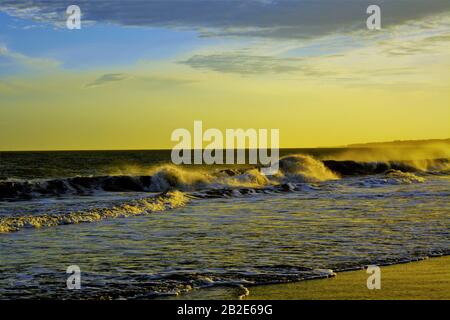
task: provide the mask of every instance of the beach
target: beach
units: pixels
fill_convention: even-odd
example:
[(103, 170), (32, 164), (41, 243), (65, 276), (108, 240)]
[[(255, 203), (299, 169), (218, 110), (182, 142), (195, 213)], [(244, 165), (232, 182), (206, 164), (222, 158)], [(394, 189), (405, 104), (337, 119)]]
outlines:
[(287, 300), (321, 299), (329, 300), (333, 299), (346, 300), (350, 299), (363, 300), (377, 299), (388, 300), (392, 299), (399, 300), (450, 300), (450, 255), (445, 257), (433, 258), (421, 261), (381, 267), (381, 289), (368, 290), (366, 283), (369, 274), (364, 270), (352, 271), (339, 273), (333, 278), (322, 279), (283, 284), (250, 287), (250, 294), (245, 299), (263, 300), (267, 299), (276, 300), (282, 299)]
[(419, 261), (385, 266), (381, 266), (381, 288), (371, 290), (367, 289), (367, 280), (370, 275), (366, 273), (366, 269), (342, 272), (338, 272), (334, 277), (279, 284), (274, 284), (243, 287), (214, 287), (202, 290), (194, 290), (178, 296), (165, 298), (180, 300), (214, 300), (219, 299), (228, 300), (357, 300), (450, 300), (450, 256), (431, 258)]

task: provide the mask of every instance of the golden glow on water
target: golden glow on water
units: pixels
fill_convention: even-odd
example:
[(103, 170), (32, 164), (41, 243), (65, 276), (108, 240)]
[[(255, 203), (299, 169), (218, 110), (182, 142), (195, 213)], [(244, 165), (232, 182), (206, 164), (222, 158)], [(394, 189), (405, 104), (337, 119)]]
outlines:
[[(217, 283), (266, 283), (276, 281), (290, 281), (320, 275), (312, 269), (332, 269), (338, 273), (347, 267), (359, 268), (363, 265), (407, 261), (434, 253), (448, 253), (448, 239), (442, 235), (448, 233), (448, 178), (432, 175), (422, 183), (384, 184), (367, 188), (361, 182), (369, 182), (370, 177), (358, 177), (319, 183), (321, 188), (305, 188), (298, 192), (293, 192), (221, 199), (194, 200), (187, 206), (164, 212), (135, 216), (124, 219), (106, 219), (96, 223), (87, 223), (22, 231), (14, 234), (3, 234), (0, 248), (5, 255), (0, 256), (0, 296), (14, 297), (18, 295), (37, 298), (70, 297), (75, 293), (60, 285), (62, 276), (61, 268), (79, 261), (84, 274), (83, 282), (99, 289), (83, 291), (83, 298), (132, 298), (139, 294), (177, 293)], [(24, 274), (34, 278), (29, 282), (19, 282)]]

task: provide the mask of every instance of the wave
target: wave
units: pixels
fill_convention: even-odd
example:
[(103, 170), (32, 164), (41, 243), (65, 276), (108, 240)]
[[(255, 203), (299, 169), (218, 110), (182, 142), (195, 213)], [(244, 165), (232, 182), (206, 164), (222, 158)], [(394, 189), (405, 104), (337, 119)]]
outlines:
[(404, 172), (397, 170), (391, 169), (380, 175), (373, 177), (365, 178), (355, 183), (360, 186), (367, 187), (374, 187), (388, 185), (397, 185), (417, 183), (421, 183), (425, 182), (425, 178), (424, 178), (413, 173), (408, 172)]
[[(376, 162), (364, 163), (352, 161), (318, 160), (306, 155), (291, 155), (279, 159), (279, 172), (273, 176), (264, 176), (258, 168), (244, 169), (229, 169), (214, 171), (194, 170), (172, 165), (165, 165), (155, 168), (145, 176), (120, 176), (80, 177), (39, 181), (0, 181), (0, 200), (11, 200), (15, 201), (27, 199), (37, 196), (59, 196), (69, 194), (85, 195), (97, 192), (159, 192), (159, 194), (125, 202), (118, 205), (112, 204), (108, 207), (103, 207), (80, 211), (56, 214), (26, 215), (0, 217), (0, 233), (14, 232), (26, 228), (35, 228), (100, 221), (104, 219), (134, 216), (183, 206), (193, 199), (224, 198), (288, 192), (305, 192), (319, 190), (332, 186), (323, 182), (345, 178), (347, 176), (363, 175), (362, 179), (350, 184), (365, 187), (419, 183), (425, 182), (425, 172), (408, 162)], [(449, 162), (446, 159), (432, 162), (433, 168), (446, 169)]]
[(322, 161), (325, 166), (332, 171), (342, 176), (371, 175), (380, 174), (392, 169), (403, 172), (414, 172), (437, 173), (447, 173), (450, 169), (450, 159), (443, 159), (408, 160), (404, 161), (382, 161), (364, 162), (349, 160), (324, 160)]
[(312, 157), (307, 155), (293, 155), (281, 158), (279, 162), (279, 174), (281, 174), (283, 179), (285, 178), (299, 182), (313, 182), (331, 180), (335, 180), (340, 179), (338, 175), (327, 167), (325, 165), (323, 162)]
[(64, 214), (32, 215), (25, 215), (0, 218), (0, 233), (7, 233), (17, 231), (26, 228), (33, 228), (48, 227), (62, 225), (94, 222), (111, 218), (123, 218), (131, 216), (135, 216), (162, 211), (183, 206), (190, 200), (184, 193), (177, 191), (173, 191), (146, 198), (135, 200), (109, 208), (102, 208), (92, 209), (88, 211), (74, 212)]
[(147, 189), (151, 186), (151, 176), (102, 176), (100, 177), (80, 177), (45, 180), (32, 180), (0, 181), (0, 199), (29, 199), (35, 196), (55, 196), (69, 194), (85, 195), (97, 191), (115, 192), (120, 191), (151, 191)]
[(115, 176), (79, 177), (48, 180), (0, 180), (0, 200), (27, 200), (36, 197), (50, 197), (68, 195), (89, 195), (99, 192), (163, 192), (171, 190), (176, 190), (187, 192), (232, 188), (263, 188), (302, 183), (317, 183), (354, 176), (378, 175), (379, 183), (404, 183), (423, 182), (424, 178), (416, 175), (405, 175), (406, 173), (417, 174), (425, 173), (448, 174), (450, 166), (450, 161), (446, 159), (414, 161), (360, 162), (349, 160), (325, 160), (321, 161), (310, 156), (301, 154), (282, 157), (279, 161), (279, 172), (272, 176), (264, 176), (258, 168), (242, 169), (207, 170), (205, 166), (195, 170), (169, 164), (160, 166), (148, 171), (148, 175), (136, 176), (119, 175)]

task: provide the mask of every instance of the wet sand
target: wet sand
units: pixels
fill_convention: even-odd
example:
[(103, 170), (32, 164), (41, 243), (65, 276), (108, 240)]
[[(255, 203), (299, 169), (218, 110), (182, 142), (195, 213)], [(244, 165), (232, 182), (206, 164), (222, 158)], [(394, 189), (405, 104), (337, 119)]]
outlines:
[(335, 277), (282, 284), (251, 286), (247, 288), (229, 287), (214, 287), (207, 289), (195, 290), (176, 296), (166, 297), (162, 299), (191, 300), (234, 300), (240, 298), (246, 300), (366, 300), (374, 299), (379, 300), (450, 300), (450, 256), (432, 258), (420, 261), (380, 267), (381, 271), (381, 289), (368, 290), (367, 285), (367, 280), (370, 275), (366, 273), (366, 269), (338, 273)]
[(250, 295), (245, 299), (290, 299), (337, 299), (341, 300), (350, 299), (413, 299), (417, 300), (426, 299), (450, 299), (450, 255), (445, 257), (433, 258), (422, 261), (381, 267), (381, 289), (368, 290), (367, 285), (367, 279), (370, 275), (364, 270), (352, 271), (339, 273), (333, 278), (322, 279), (285, 284), (250, 287)]

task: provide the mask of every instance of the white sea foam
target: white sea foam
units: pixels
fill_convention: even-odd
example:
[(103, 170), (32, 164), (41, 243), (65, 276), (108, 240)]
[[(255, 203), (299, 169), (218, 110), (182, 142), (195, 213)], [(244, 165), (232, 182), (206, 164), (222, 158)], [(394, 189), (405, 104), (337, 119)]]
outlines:
[(390, 170), (383, 174), (371, 177), (364, 178), (356, 184), (366, 187), (374, 187), (386, 185), (396, 185), (418, 183), (423, 183), (427, 180), (425, 178), (413, 173), (408, 172), (404, 172), (397, 170)]
[(6, 233), (16, 231), (25, 228), (36, 228), (72, 224), (94, 222), (111, 218), (122, 218), (156, 212), (183, 206), (188, 202), (189, 198), (185, 196), (182, 192), (174, 191), (152, 197), (132, 201), (119, 205), (109, 208), (97, 208), (86, 211), (69, 213), (57, 215), (52, 214), (42, 215), (26, 215), (6, 217), (0, 218), (0, 233)]

